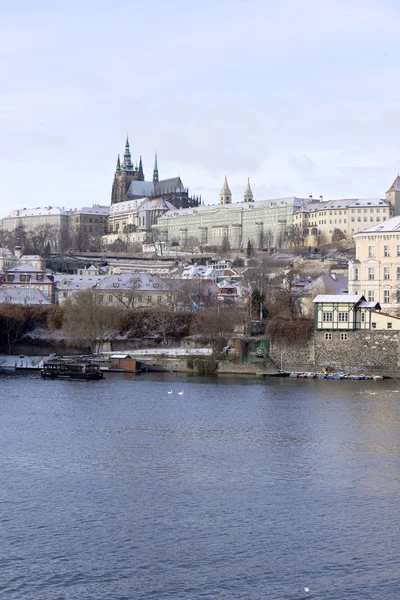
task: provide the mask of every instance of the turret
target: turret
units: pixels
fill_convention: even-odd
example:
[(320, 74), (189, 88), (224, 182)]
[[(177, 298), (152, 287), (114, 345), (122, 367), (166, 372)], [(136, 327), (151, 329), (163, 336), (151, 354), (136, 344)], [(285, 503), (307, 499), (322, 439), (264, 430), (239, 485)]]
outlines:
[(254, 201), (252, 190), (251, 190), (249, 178), (245, 189), (243, 198), (244, 202), (248, 203)]
[(121, 172), (120, 157), (119, 153), (118, 155), (117, 162), (116, 171), (117, 173)]
[(232, 195), (228, 185), (227, 179), (226, 175), (225, 178), (220, 194), (220, 200), (219, 202), (221, 205), (226, 204), (230, 204), (232, 201)]
[(139, 180), (143, 181), (144, 179), (143, 167), (142, 162), (142, 157), (140, 156), (138, 171)]
[(391, 203), (395, 211), (395, 215), (400, 213), (400, 175), (398, 174), (392, 185), (386, 192), (385, 196), (387, 201)]

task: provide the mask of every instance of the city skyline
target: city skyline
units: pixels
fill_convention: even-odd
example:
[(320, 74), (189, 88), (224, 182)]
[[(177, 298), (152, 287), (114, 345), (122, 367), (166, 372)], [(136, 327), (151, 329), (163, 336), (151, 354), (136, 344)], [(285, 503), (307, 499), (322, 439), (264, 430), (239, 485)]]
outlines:
[(210, 4), (207, 0), (198, 8), (177, 0), (167, 5), (155, 0), (149, 7), (137, 2), (122, 2), (115, 7), (106, 2), (85, 2), (60, 8), (45, 0), (40, 0), (33, 6), (23, 1), (2, 2), (0, 61), (3, 74), (3, 91), (0, 97), (0, 175), (2, 183), (2, 215), (18, 208), (53, 205), (69, 208), (109, 203), (116, 158), (129, 132), (133, 159), (142, 156), (146, 180), (151, 180), (155, 149), (158, 153), (160, 179), (179, 175), (192, 194), (200, 194), (207, 204), (216, 203), (226, 174), (235, 203), (241, 199), (249, 176), (255, 200), (296, 195), (300, 197), (382, 197), (400, 169), (400, 143), (396, 136), (399, 99), (397, 24), (400, 10), (394, 1), (356, 1), (350, 6), (342, 0), (321, 5), (313, 0), (301, 4), (286, 0), (279, 4), (257, 1)]

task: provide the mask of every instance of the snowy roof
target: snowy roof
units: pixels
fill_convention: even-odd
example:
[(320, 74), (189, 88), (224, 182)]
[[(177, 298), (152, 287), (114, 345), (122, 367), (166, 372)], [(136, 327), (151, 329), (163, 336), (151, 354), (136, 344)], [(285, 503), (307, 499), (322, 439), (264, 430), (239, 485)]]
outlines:
[(295, 212), (309, 212), (329, 210), (333, 210), (351, 208), (365, 207), (369, 206), (373, 207), (382, 206), (390, 206), (389, 202), (383, 199), (377, 198), (360, 198), (356, 199), (339, 199), (335, 200), (307, 202), (298, 210)]
[(33, 304), (37, 305), (44, 304), (51, 304), (51, 302), (39, 289), (32, 287), (5, 287), (0, 289), (0, 303), (9, 303), (23, 305), (29, 305)]
[(11, 268), (6, 271), (9, 272), (21, 272), (25, 273), (26, 272), (31, 272), (40, 273), (43, 271), (42, 270), (29, 264), (25, 263)]
[(392, 185), (387, 191), (386, 193), (391, 192), (400, 192), (400, 175), (398, 175), (395, 179)]
[(106, 206), (97, 206), (95, 205), (91, 207), (85, 207), (78, 209), (74, 210), (72, 214), (92, 214), (97, 215), (108, 216), (110, 209), (110, 207)]
[(144, 201), (148, 199), (144, 197), (143, 198), (135, 199), (114, 204), (110, 206), (109, 213), (109, 217), (120, 213), (133, 212), (137, 212), (139, 205)]
[(192, 214), (222, 211), (226, 210), (231, 211), (248, 211), (267, 208), (273, 209), (288, 205), (295, 207), (300, 207), (302, 201), (307, 203), (307, 200), (295, 197), (286, 197), (269, 200), (262, 200), (249, 203), (240, 202), (228, 204), (222, 204), (202, 205), (197, 207), (182, 209), (176, 209), (168, 211), (163, 217), (175, 217)]
[(326, 295), (320, 294), (313, 299), (313, 303), (347, 303), (356, 304), (361, 301), (365, 301), (364, 295), (360, 295), (338, 294)]
[(151, 275), (147, 273), (122, 273), (120, 274), (114, 274), (106, 276), (100, 283), (96, 285), (96, 289), (101, 290), (123, 291), (126, 290), (130, 291), (134, 290), (141, 291), (145, 291), (164, 290), (168, 288), (164, 280), (155, 275)]
[(400, 232), (400, 216), (395, 216), (385, 221), (381, 222), (376, 225), (361, 232), (354, 234), (355, 236), (359, 236), (366, 233), (393, 232)]
[(378, 302), (366, 301), (362, 301), (359, 303), (359, 307), (362, 308), (376, 308), (380, 309), (380, 306)]
[(139, 211), (145, 210), (149, 211), (154, 210), (163, 210), (167, 211), (172, 210), (176, 210), (175, 206), (174, 206), (168, 201), (162, 198), (150, 199), (152, 200), (146, 199), (139, 207)]
[(52, 206), (40, 208), (41, 207), (33, 208), (25, 208), (12, 211), (7, 217), (4, 217), (5, 219), (10, 218), (14, 218), (34, 216), (65, 215), (71, 214), (70, 212), (65, 210), (65, 208), (57, 207), (52, 207)]
[(22, 255), (18, 260), (19, 262), (30, 261), (44, 261), (44, 259), (39, 255)]
[(91, 271), (97, 271), (97, 268), (93, 265), (92, 265), (86, 270)]
[(59, 290), (73, 290), (78, 291), (89, 288), (93, 287), (102, 281), (105, 277), (105, 275), (94, 275), (88, 276), (72, 275), (58, 274), (54, 276), (54, 280)]

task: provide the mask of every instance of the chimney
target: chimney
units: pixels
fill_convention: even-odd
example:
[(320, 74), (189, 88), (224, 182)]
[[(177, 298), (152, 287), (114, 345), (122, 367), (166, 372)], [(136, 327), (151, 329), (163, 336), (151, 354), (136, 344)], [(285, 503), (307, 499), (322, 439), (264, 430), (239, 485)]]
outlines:
[(309, 201), (311, 201), (312, 203), (313, 197), (312, 195), (311, 195), (309, 195)]
[(321, 194), (319, 198), (320, 202), (323, 202), (323, 197)]

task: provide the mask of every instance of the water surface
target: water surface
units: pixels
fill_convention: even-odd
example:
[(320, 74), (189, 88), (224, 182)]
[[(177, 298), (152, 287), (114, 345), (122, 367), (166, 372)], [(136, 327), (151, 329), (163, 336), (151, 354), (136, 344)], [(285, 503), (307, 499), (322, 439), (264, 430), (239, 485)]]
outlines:
[(14, 600), (249, 599), (398, 600), (400, 592), (399, 533), (400, 526), (400, 382), (361, 382), (273, 379), (264, 381), (230, 377), (190, 378), (148, 374), (135, 378), (116, 375), (99, 382), (43, 381), (35, 374), (0, 378), (0, 427), (1, 461), (0, 511), (0, 597)]

